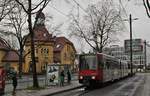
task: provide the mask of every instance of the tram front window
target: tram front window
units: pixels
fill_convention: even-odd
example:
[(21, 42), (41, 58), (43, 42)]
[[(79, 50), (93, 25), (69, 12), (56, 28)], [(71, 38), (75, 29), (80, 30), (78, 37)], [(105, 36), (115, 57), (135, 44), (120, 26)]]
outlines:
[(80, 59), (80, 66), (79, 64), (80, 70), (96, 70), (96, 56), (81, 56)]

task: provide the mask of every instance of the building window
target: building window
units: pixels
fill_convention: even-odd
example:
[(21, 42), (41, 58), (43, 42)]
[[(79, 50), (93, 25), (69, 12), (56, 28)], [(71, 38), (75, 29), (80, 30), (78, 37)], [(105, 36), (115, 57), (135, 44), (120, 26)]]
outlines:
[(36, 47), (36, 53), (38, 53), (38, 49)]
[(49, 53), (49, 49), (47, 48), (42, 48), (41, 51), (41, 53), (47, 55)]
[(49, 53), (49, 52), (48, 48), (42, 48), (41, 51), (41, 53)]
[(67, 60), (67, 53), (64, 53), (64, 60)]
[(59, 44), (57, 44), (56, 47), (57, 48), (61, 47), (61, 45)]
[(49, 50), (46, 48), (44, 48), (44, 53), (47, 54), (49, 53)]
[(43, 53), (43, 48), (41, 48), (41, 53)]

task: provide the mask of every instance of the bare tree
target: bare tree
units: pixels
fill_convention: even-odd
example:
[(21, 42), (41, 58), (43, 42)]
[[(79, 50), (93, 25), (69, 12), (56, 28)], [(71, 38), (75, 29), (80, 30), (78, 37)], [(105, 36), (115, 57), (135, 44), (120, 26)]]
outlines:
[[(24, 34), (28, 34), (26, 26), (27, 15), (26, 14), (23, 10), (23, 8), (17, 3), (16, 5), (16, 2), (14, 2), (15, 8), (10, 12), (5, 20), (7, 22), (3, 25), (6, 27), (10, 27), (7, 29), (12, 29), (10, 30), (14, 29), (14, 31), (8, 31), (0, 32), (6, 36), (10, 36), (16, 38), (17, 38), (18, 43), (17, 44), (18, 45), (19, 42), (19, 46), (18, 51), (14, 51), (18, 54), (19, 58), (19, 77), (21, 77), (22, 73), (22, 67), (23, 61), (25, 57), (26, 56), (28, 56), (26, 55), (30, 53), (24, 54), (23, 54), (25, 43), (27, 38), (23, 37), (26, 35)], [(60, 29), (63, 24), (53, 25), (55, 24), (51, 22), (53, 22), (53, 18), (52, 16), (48, 16), (47, 14), (46, 18), (46, 22), (48, 22), (47, 25), (50, 31), (53, 35), (57, 35), (61, 34), (60, 31)], [(15, 40), (15, 45), (13, 42), (13, 41), (11, 42), (13, 43), (9, 44), (13, 46), (11, 47), (15, 46), (16, 49), (16, 41)]]
[(150, 19), (150, 1), (148, 0), (143, 0), (143, 3), (146, 10), (147, 15)]
[(23, 8), (27, 15), (28, 19), (27, 22), (28, 20), (28, 26), (29, 32), (31, 39), (31, 55), (32, 63), (33, 67), (32, 65), (33, 69), (32, 67), (33, 71), (33, 86), (34, 88), (38, 88), (39, 86), (37, 77), (36, 66), (35, 57), (35, 53), (34, 49), (35, 51), (34, 43), (34, 39), (33, 41), (34, 35), (34, 31), (33, 33), (34, 27), (32, 27), (32, 23), (33, 25), (32, 20), (32, 14), (38, 12), (36, 11), (37, 9), (39, 13), (38, 13), (39, 15), (37, 15), (36, 19), (35, 17), (35, 25), (38, 20), (40, 14), (41, 11), (42, 13), (42, 11), (47, 5), (51, 0), (37, 0), (40, 2), (37, 2), (37, 4), (33, 6), (32, 5), (32, 0), (27, 0), (27, 2), (28, 6), (26, 6), (28, 7), (24, 6), (24, 4), (23, 0), (14, 0), (19, 4), (21, 4), (19, 5)]
[(102, 1), (96, 4), (89, 5), (87, 9), (86, 8), (87, 15), (84, 16), (82, 21), (80, 21), (73, 16), (73, 21), (69, 27), (71, 31), (71, 35), (79, 37), (84, 39), (93, 50), (97, 52), (102, 52), (104, 47), (111, 42), (116, 40), (116, 36), (115, 38), (116, 33), (120, 32), (121, 29), (122, 31), (122, 21), (120, 15), (120, 11), (118, 11), (114, 8), (113, 3), (114, 2), (108, 2), (104, 0), (102, 0)]
[(23, 10), (23, 9), (18, 3), (14, 2), (15, 8), (10, 12), (5, 20), (6, 21), (4, 25), (6, 27), (7, 25), (9, 29), (13, 30), (15, 31), (7, 31), (2, 33), (7, 35), (6, 36), (10, 35), (16, 38), (19, 44), (19, 48), (18, 49), (20, 50), (16, 51), (14, 51), (18, 54), (19, 58), (19, 75), (21, 78), (22, 72), (22, 66), (24, 58), (23, 54), (25, 43), (27, 38), (24, 38), (24, 35), (28, 33), (27, 30), (26, 26), (25, 23), (26, 25), (27, 16)]
[(45, 19), (46, 23), (45, 21), (47, 29), (51, 31), (49, 32), (54, 36), (56, 36), (61, 35), (62, 31), (61, 33), (61, 30), (60, 30), (63, 25), (63, 23), (57, 24), (57, 26), (54, 22), (54, 21), (53, 17), (46, 14), (45, 16), (47, 17), (45, 18), (46, 20)]
[(14, 7), (14, 5), (10, 3), (12, 3), (12, 0), (0, 0), (0, 22), (6, 17), (4, 16), (8, 16), (6, 15), (11, 12), (11, 11)]
[[(13, 8), (14, 10), (15, 5), (11, 4), (14, 2), (11, 0), (0, 0), (0, 23), (12, 10)], [(0, 33), (5, 31), (1, 29), (0, 30), (1, 32)], [(3, 36), (2, 33), (1, 36)]]

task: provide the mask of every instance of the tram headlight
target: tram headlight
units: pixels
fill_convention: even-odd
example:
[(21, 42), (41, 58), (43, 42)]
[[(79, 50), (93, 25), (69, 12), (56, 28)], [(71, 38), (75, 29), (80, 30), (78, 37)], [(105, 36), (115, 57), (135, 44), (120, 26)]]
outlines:
[(97, 77), (93, 76), (90, 78), (94, 79)]
[(83, 79), (83, 76), (80, 76), (79, 79)]

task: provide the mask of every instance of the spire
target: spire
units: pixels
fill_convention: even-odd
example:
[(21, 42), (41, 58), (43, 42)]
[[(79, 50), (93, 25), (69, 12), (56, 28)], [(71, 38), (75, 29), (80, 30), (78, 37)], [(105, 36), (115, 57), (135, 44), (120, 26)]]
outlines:
[(41, 18), (45, 20), (45, 16), (43, 12), (39, 10), (36, 15), (36, 17)]
[(36, 15), (35, 22), (35, 26), (44, 26), (45, 24), (44, 25), (45, 21), (45, 16), (43, 12), (39, 10)]

